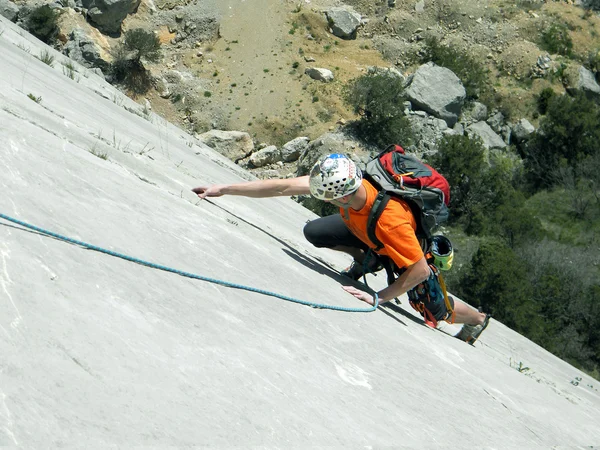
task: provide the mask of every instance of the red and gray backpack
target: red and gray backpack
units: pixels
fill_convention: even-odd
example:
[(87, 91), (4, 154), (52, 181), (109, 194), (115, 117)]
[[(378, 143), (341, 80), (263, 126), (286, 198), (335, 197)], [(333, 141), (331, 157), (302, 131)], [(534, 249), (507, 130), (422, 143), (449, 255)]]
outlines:
[(417, 223), (417, 237), (429, 242), (435, 229), (448, 219), (449, 213), (447, 206), (450, 199), (449, 185), (446, 179), (437, 171), (414, 156), (406, 154), (403, 148), (398, 145), (391, 145), (368, 163), (363, 175), (379, 192), (369, 214), (367, 225), (367, 232), (370, 240), (377, 246), (377, 250), (381, 249), (383, 245), (376, 236), (375, 231), (377, 222), (384, 210), (391, 197), (396, 197), (405, 200), (411, 208)]

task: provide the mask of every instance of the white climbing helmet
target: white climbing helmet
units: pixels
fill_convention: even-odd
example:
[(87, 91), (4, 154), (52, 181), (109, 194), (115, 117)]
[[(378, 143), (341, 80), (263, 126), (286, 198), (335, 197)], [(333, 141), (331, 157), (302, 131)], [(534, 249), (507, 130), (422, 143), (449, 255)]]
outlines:
[(352, 160), (343, 154), (330, 154), (319, 160), (313, 167), (310, 172), (310, 190), (312, 195), (316, 198), (322, 200), (334, 200), (353, 193), (359, 188), (362, 182), (362, 174), (360, 170)]

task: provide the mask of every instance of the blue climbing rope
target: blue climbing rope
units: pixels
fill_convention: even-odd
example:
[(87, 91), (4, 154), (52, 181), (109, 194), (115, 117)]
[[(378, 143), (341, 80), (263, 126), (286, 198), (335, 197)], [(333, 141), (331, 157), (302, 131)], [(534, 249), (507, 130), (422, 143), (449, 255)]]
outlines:
[(240, 289), (278, 298), (283, 300), (308, 306), (319, 309), (326, 309), (345, 312), (371, 312), (376, 310), (378, 306), (378, 296), (375, 292), (375, 304), (369, 308), (353, 308), (315, 303), (290, 297), (280, 294), (256, 288), (207, 277), (186, 272), (146, 261), (130, 256), (109, 250), (77, 240), (46, 230), (0, 213), (0, 218), (14, 223), (42, 234), (73, 244), (92, 250), (106, 254), (155, 269), (173, 273), (186, 277), (200, 280), (232, 288)]

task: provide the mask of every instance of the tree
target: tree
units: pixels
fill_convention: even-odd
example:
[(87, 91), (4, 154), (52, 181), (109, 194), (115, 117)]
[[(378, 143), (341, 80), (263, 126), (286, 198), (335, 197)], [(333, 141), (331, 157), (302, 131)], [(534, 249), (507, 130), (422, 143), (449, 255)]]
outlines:
[(519, 332), (526, 333), (531, 337), (540, 335), (541, 324), (537, 320), (538, 307), (531, 299), (533, 292), (531, 286), (527, 281), (527, 265), (519, 259), (512, 249), (496, 239), (483, 243), (473, 257), (469, 267), (461, 276), (459, 282), (459, 294), (466, 301), (474, 306), (480, 306), (506, 325)]
[(485, 166), (483, 145), (479, 139), (472, 139), (465, 135), (452, 135), (443, 137), (438, 146), (438, 152), (429, 158), (431, 165), (437, 168), (446, 178), (450, 185), (450, 207), (453, 220), (476, 215), (474, 204), (479, 201), (476, 197), (478, 188), (481, 184), (482, 176)]
[(351, 125), (357, 135), (366, 142), (384, 148), (391, 144), (399, 144), (406, 146), (413, 142), (413, 133), (409, 121), (404, 115), (404, 107), (403, 103), (405, 99), (403, 83), (401, 78), (389, 72), (373, 74), (368, 74), (355, 79), (345, 86), (343, 94), (346, 103), (352, 106), (354, 113), (359, 114), (361, 118)]
[(597, 104), (580, 93), (573, 97), (565, 95), (552, 97), (548, 100), (547, 113), (542, 119), (538, 130), (524, 150), (527, 170), (532, 186), (535, 190), (555, 185), (557, 180), (557, 170), (561, 168), (572, 167), (589, 156), (600, 154), (600, 108)]

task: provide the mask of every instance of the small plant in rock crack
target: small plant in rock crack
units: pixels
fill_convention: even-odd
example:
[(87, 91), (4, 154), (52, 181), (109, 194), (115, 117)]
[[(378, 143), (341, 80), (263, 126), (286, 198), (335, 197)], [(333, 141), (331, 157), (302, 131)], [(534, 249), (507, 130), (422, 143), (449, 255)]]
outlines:
[(53, 67), (54, 60), (55, 60), (54, 56), (51, 55), (48, 50), (44, 50), (39, 56), (38, 59), (51, 67)]
[(521, 362), (512, 361), (512, 358), (510, 361), (510, 366), (514, 368), (521, 373), (524, 373), (530, 370), (530, 368), (526, 366)]
[(42, 99), (42, 97), (40, 96), (36, 97), (34, 94), (30, 93), (26, 96), (37, 103), (40, 103)]
[(101, 159), (106, 160), (108, 159), (108, 153), (106, 152), (102, 152), (98, 150), (97, 151), (96, 143), (89, 151), (91, 154)]
[(66, 63), (63, 63), (63, 74), (65, 75), (69, 78), (73, 80), (75, 80), (77, 71), (76, 70), (74, 64), (70, 61)]

